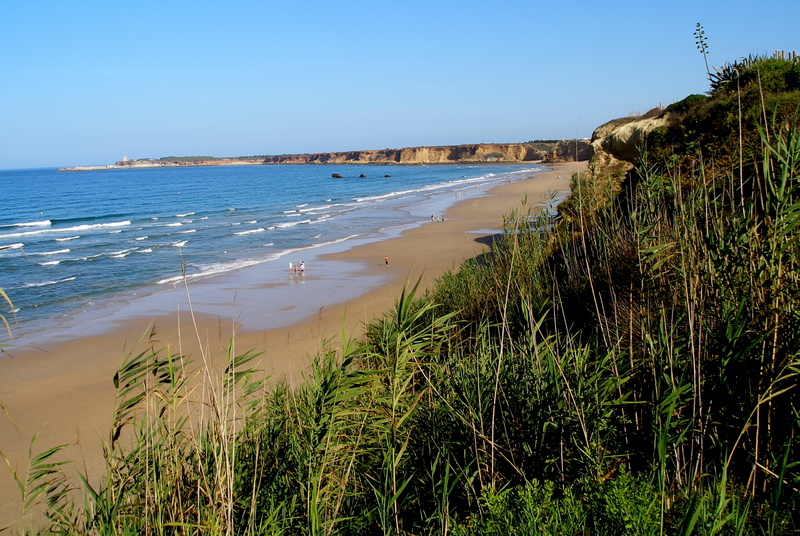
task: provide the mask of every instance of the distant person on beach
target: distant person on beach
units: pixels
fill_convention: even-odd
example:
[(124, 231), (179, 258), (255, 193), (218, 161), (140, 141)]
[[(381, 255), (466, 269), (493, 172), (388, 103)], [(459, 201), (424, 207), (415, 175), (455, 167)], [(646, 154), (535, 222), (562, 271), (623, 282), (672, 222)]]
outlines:
[(301, 274), (304, 274), (305, 269), (305, 265), (304, 261), (301, 261), (299, 267), (300, 265), (300, 270)]
[(385, 265), (388, 266), (389, 262), (388, 256), (386, 256), (384, 260), (385, 260)]
[(293, 272), (293, 264), (290, 260), (288, 263), (289, 271), (290, 273)]
[(435, 220), (435, 219), (434, 215), (431, 215), (431, 221), (434, 222)]

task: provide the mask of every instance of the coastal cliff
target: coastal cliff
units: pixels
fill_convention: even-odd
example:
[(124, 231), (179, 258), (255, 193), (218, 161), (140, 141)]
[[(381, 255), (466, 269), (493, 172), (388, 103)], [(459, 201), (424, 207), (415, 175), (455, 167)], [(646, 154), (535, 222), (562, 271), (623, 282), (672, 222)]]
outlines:
[(670, 109), (663, 109), (659, 107), (652, 110), (641, 116), (615, 119), (603, 124), (595, 129), (591, 138), (589, 151), (592, 160), (597, 167), (625, 172), (633, 168), (639, 160), (640, 153), (646, 146), (646, 142), (649, 135), (658, 129), (667, 128), (680, 123), (682, 115)]
[(271, 164), (442, 164), (465, 163), (511, 163), (541, 161), (546, 162), (560, 162), (576, 160), (588, 159), (589, 147), (587, 140), (558, 140), (523, 143), (458, 145), (454, 146), (428, 146), (392, 149), (269, 156), (264, 158), (264, 163)]
[(121, 160), (112, 165), (100, 166), (79, 166), (59, 169), (59, 171), (76, 171), (170, 167), (281, 164), (358, 164), (409, 165), (543, 162), (563, 162), (588, 160), (590, 151), (589, 139), (573, 140), (546, 140), (523, 143), (500, 143), (441, 146), (425, 146), (396, 149), (362, 150), (356, 151), (219, 158), (207, 156), (189, 157), (167, 157), (152, 159)]

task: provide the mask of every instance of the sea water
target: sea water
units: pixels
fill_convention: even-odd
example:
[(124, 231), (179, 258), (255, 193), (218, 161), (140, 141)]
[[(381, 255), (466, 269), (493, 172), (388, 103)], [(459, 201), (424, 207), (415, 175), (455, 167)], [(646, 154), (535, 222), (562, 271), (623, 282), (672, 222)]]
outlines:
[(187, 280), (207, 278), (263, 263), (297, 261), (290, 253), (336, 243), (340, 244), (377, 238), (383, 230), (430, 222), (428, 211), (441, 210), (460, 197), (480, 194), (494, 185), (529, 176), (542, 168), (534, 166), (486, 165), (472, 166), (256, 165), (246, 166), (182, 167), (65, 172), (49, 169), (0, 171), (0, 285), (13, 303), (13, 310), (0, 302), (0, 313), (15, 320), (15, 330), (24, 332), (27, 324), (42, 326), (63, 321), (103, 301), (155, 293)]

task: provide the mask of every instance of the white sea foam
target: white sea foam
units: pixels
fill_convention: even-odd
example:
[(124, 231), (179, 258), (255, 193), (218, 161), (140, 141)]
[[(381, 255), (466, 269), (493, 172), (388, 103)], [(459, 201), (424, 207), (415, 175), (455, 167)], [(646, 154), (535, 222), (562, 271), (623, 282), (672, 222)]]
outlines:
[(187, 212), (189, 213), (180, 214), (176, 214), (175, 217), (182, 218), (195, 214), (195, 212)]
[(76, 279), (76, 277), (71, 277), (58, 280), (47, 281), (35, 283), (25, 283), (21, 285), (22, 288), (26, 288), (47, 286), (67, 282), (72, 281)]
[(55, 241), (58, 242), (62, 242), (74, 240), (80, 238), (80, 236), (76, 235), (77, 236), (73, 236), (61, 238), (56, 238)]
[(131, 225), (131, 220), (126, 220), (124, 221), (114, 222), (98, 224), (92, 224), (80, 225), (75, 227), (64, 229), (59, 229), (59, 231), (68, 230), (77, 230), (99, 228), (107, 228), (122, 227), (126, 226)]
[(244, 222), (246, 224), (254, 224), (258, 223), (257, 220), (253, 220)]
[(177, 247), (181, 247), (185, 246), (188, 241), (178, 241), (180, 242), (175, 242), (171, 244), (172, 246)]
[(112, 252), (108, 254), (109, 258), (123, 258), (130, 254), (132, 252), (139, 248), (130, 248), (128, 249), (122, 250), (114, 252)]
[(235, 211), (238, 209), (234, 208), (229, 208), (226, 210), (231, 211)]
[(239, 232), (234, 233), (234, 235), (246, 235), (255, 233), (259, 233), (265, 231), (265, 229), (263, 228), (257, 228), (259, 229), (255, 229)]
[(447, 182), (437, 183), (422, 186), (417, 188), (397, 191), (379, 195), (362, 197), (357, 197), (352, 200), (358, 203), (370, 203), (379, 202), (398, 197), (431, 192), (444, 189), (452, 189), (477, 183), (482, 183), (497, 177), (493, 172), (476, 177), (460, 179)]
[(287, 228), (295, 226), (300, 224), (304, 224), (311, 223), (312, 220), (304, 220), (300, 221), (297, 221), (279, 224), (278, 224), (274, 227), (281, 228)]
[(287, 211), (283, 211), (283, 214), (289, 214), (297, 212), (296, 210), (289, 210)]
[(76, 260), (84, 261), (96, 258), (101, 256), (105, 254), (102, 253), (98, 253), (93, 255), (82, 257)]
[(410, 189), (412, 190), (407, 190), (392, 192), (386, 194), (364, 197), (354, 198), (353, 201), (360, 203), (380, 202), (397, 196), (409, 194), (421, 191), (421, 189)]
[(37, 263), (41, 266), (51, 266), (60, 264), (61, 261), (57, 260), (55, 261), (51, 261), (39, 263)]
[(265, 260), (239, 260), (228, 262), (217, 263), (206, 265), (199, 265), (200, 272), (189, 276), (190, 278), (205, 277), (215, 275), (256, 265), (269, 260), (274, 260), (278, 256), (273, 256)]
[(153, 251), (152, 248), (145, 248), (147, 249), (137, 250), (137, 253), (149, 253)]
[(327, 210), (342, 205), (336, 204), (329, 204), (331, 205), (312, 206), (314, 207), (303, 208), (298, 211), (302, 213), (309, 212), (315, 212)]
[[(198, 273), (188, 274), (185, 276), (187, 280), (208, 277), (256, 265), (279, 258), (288, 251), (277, 252), (262, 260), (241, 260), (203, 265), (198, 265)], [(184, 276), (179, 275), (162, 279), (156, 282), (157, 285), (179, 282), (183, 280)]]
[(44, 252), (38, 252), (28, 253), (31, 255), (39, 255), (44, 256), (61, 254), (70, 252), (70, 249), (65, 248), (60, 250)]
[(156, 282), (157, 286), (158, 285), (177, 282), (183, 280), (183, 276), (175, 276), (163, 279), (162, 279)]
[(12, 227), (42, 227), (49, 226), (53, 223), (49, 220), (44, 220), (42, 221), (26, 222), (16, 223), (9, 225)]
[(176, 223), (171, 223), (165, 225), (168, 227), (175, 227), (184, 225), (180, 222), (174, 222)]
[(318, 243), (302, 248), (297, 248), (296, 252), (305, 249), (309, 249), (331, 245), (340, 243), (361, 236), (360, 234), (356, 234), (338, 239), (333, 240), (326, 242)]
[(141, 236), (143, 237), (138, 237), (133, 240), (139, 241), (144, 240), (148, 238), (148, 236)]
[(24, 243), (14, 243), (8, 245), (0, 246), (0, 251), (4, 250), (17, 249), (24, 247)]
[(131, 221), (127, 220), (125, 221), (96, 224), (86, 224), (65, 228), (52, 228), (40, 229), (33, 231), (29, 231), (0, 235), (0, 239), (6, 238), (26, 236), (37, 235), (45, 233), (64, 232), (69, 232), (84, 231), (96, 229), (112, 228), (130, 225)]
[(182, 231), (178, 234), (183, 234), (194, 233), (198, 231), (195, 229), (191, 229), (183, 231)]
[(296, 205), (297, 208), (302, 208), (307, 206), (308, 204), (306, 203), (304, 204)]
[(109, 231), (108, 235), (109, 234), (117, 234), (121, 233), (121, 230), (112, 230), (114, 231)]
[(159, 217), (151, 217), (150, 219), (153, 221), (158, 221), (159, 219)]

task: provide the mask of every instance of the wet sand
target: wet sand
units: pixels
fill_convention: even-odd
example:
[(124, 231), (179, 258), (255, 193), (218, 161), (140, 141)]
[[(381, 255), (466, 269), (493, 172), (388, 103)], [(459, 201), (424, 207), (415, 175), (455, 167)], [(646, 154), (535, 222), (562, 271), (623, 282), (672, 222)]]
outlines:
[[(550, 170), (526, 179), (499, 186), (478, 197), (466, 197), (444, 212), (444, 221), (430, 222), (353, 247), (348, 243), (312, 258), (304, 275), (289, 275), (285, 266), (272, 268), (286, 272), (282, 290), (259, 281), (257, 266), (189, 286), (188, 293), (182, 287), (161, 295), (157, 306), (139, 310), (133, 308), (81, 322), (59, 337), (33, 347), (15, 346), (5, 348), (6, 358), (0, 357), (0, 400), (9, 415), (0, 414), (0, 450), (20, 471), (25, 469), (31, 437), (39, 433), (34, 451), (39, 452), (56, 445), (69, 444), (63, 459), (76, 460), (75, 469), (98, 475), (102, 470), (101, 443), (107, 439), (113, 415), (113, 376), (124, 355), (148, 348), (148, 337), (157, 349), (169, 346), (171, 351), (200, 360), (202, 355), (222, 356), (235, 333), (234, 343), (237, 354), (252, 349), (262, 352), (257, 367), (274, 378), (285, 378), (294, 383), (301, 381), (309, 361), (327, 338), (335, 348), (343, 327), (347, 336), (360, 337), (364, 323), (388, 310), (405, 289), (420, 280), (423, 289), (448, 270), (456, 270), (461, 262), (488, 251), (492, 236), (501, 230), (504, 215), (520, 207), (524, 196), (530, 205), (549, 202), (553, 193), (568, 191), (570, 174), (585, 168), (585, 162), (550, 165)], [(0, 468), (0, 528), (17, 523), (19, 515), (19, 492), (6, 467)], [(275, 313), (292, 324), (268, 329)], [(318, 292), (335, 284), (344, 290), (331, 294)], [(189, 311), (189, 299), (198, 304), (194, 316)], [(345, 301), (326, 303), (322, 295)], [(301, 299), (306, 307), (298, 309), (296, 301)]]

